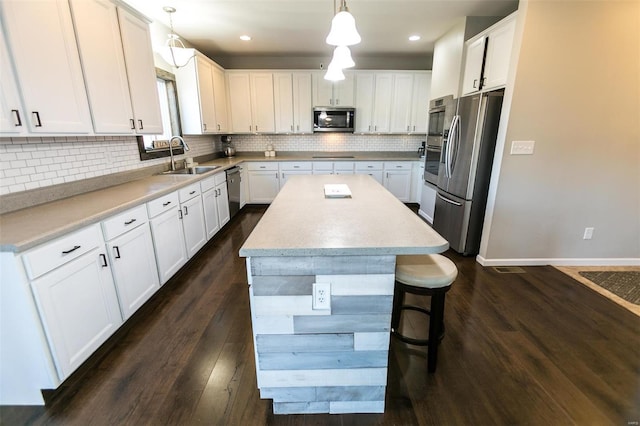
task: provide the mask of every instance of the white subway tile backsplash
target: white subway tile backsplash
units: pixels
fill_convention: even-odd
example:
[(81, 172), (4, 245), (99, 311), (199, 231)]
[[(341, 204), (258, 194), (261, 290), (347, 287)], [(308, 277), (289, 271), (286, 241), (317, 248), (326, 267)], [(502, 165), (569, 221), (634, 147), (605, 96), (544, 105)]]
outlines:
[[(168, 158), (144, 161), (140, 161), (136, 138), (132, 136), (72, 136), (68, 137), (22, 137), (0, 138), (0, 194), (4, 195), (36, 188), (43, 187), (147, 167), (170, 162)], [(238, 152), (264, 151), (267, 144), (272, 144), (277, 151), (416, 151), (425, 136), (397, 135), (308, 134), (310, 135), (233, 135), (234, 144)], [(219, 136), (185, 136), (190, 149), (185, 154), (174, 156), (178, 162), (187, 157), (198, 157), (220, 151), (222, 146)]]

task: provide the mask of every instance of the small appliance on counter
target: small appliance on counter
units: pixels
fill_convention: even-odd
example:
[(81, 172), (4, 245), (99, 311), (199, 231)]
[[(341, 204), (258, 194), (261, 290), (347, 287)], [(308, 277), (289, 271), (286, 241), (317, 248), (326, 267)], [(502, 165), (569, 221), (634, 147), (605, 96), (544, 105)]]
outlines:
[(226, 157), (234, 157), (236, 153), (235, 147), (233, 146), (232, 141), (232, 137), (229, 135), (225, 135), (221, 137), (221, 141), (223, 144), (223, 152)]

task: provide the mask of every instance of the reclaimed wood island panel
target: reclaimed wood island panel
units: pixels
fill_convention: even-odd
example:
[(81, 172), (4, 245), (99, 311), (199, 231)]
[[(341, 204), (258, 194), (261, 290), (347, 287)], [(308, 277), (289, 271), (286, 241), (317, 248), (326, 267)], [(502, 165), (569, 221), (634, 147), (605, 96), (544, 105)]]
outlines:
[[(384, 413), (390, 329), (396, 255), (441, 253), (448, 248), (448, 243), (394, 196), (368, 175), (293, 176), (280, 192), (240, 250), (240, 256), (246, 257), (258, 386), (262, 398), (272, 399), (275, 414), (330, 413)], [(317, 283), (329, 289), (330, 309), (313, 309), (313, 287)], [(324, 198), (324, 184), (347, 184), (351, 193), (351, 198)]]

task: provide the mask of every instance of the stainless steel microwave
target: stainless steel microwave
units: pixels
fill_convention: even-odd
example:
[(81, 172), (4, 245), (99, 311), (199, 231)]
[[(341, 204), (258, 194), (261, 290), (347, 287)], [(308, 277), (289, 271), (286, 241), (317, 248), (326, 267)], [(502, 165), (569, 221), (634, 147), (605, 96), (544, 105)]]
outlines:
[(315, 107), (313, 110), (313, 132), (336, 132), (353, 133), (355, 126), (355, 108)]

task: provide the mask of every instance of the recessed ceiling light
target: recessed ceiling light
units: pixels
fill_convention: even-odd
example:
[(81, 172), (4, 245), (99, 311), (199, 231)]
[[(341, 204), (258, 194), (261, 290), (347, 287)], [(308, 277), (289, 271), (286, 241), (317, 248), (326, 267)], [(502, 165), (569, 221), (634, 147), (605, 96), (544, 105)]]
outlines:
[(409, 40), (412, 41), (417, 41), (421, 39), (422, 38), (418, 35), (413, 35), (409, 37)]
[(240, 38), (241, 40), (246, 41), (250, 41), (251, 39), (251, 37), (247, 35), (241, 35)]

